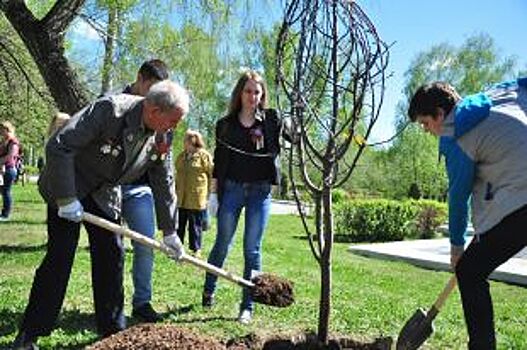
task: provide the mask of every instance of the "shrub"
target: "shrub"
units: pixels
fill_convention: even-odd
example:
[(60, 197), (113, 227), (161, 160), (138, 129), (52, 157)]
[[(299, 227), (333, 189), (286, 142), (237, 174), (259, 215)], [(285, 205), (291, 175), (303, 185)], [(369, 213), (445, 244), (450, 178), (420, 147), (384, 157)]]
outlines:
[(333, 204), (337, 205), (340, 203), (341, 203), (350, 199), (350, 196), (348, 192), (343, 189), (339, 188), (332, 190), (332, 198)]
[(341, 240), (355, 242), (377, 242), (402, 240), (406, 238), (430, 238), (434, 237), (438, 226), (446, 220), (446, 204), (428, 200), (417, 200), (400, 201), (380, 199), (376, 200), (349, 200), (335, 207), (336, 238)]
[(414, 221), (413, 226), (414, 234), (413, 232), (412, 238), (427, 239), (434, 238), (437, 234), (439, 226), (447, 220), (447, 205), (444, 203), (438, 202), (431, 200), (421, 200), (417, 201), (412, 201), (414, 206), (415, 205), (419, 208), (417, 216)]
[(382, 199), (380, 200), (354, 200), (348, 201), (337, 207), (336, 212), (336, 234), (348, 241), (359, 242), (369, 242), (403, 240), (408, 234), (408, 227), (412, 222), (417, 213), (415, 207), (403, 202)]

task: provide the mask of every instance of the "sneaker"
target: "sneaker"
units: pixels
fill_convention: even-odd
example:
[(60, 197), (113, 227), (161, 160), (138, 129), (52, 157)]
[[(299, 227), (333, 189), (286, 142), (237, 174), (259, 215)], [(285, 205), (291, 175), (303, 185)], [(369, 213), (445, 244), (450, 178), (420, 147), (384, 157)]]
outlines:
[(9, 221), (9, 218), (5, 216), (0, 216), (0, 222), (5, 221)]
[(202, 306), (206, 308), (210, 308), (214, 305), (215, 301), (214, 298), (214, 294), (210, 294), (206, 292), (203, 292), (202, 297)]
[(252, 312), (249, 310), (246, 309), (241, 311), (238, 318), (238, 322), (239, 322), (242, 324), (246, 325), (250, 323), (252, 319)]
[(194, 256), (196, 258), (200, 259), (202, 258), (201, 254), (201, 250), (197, 250), (192, 252), (192, 256)]
[(10, 349), (13, 350), (38, 350), (38, 346), (35, 344), (36, 340), (36, 338), (30, 337), (24, 332), (26, 331), (20, 331), (12, 344)]
[(154, 310), (150, 303), (146, 303), (132, 310), (132, 317), (142, 320), (143, 322), (147, 322), (154, 323), (160, 321), (161, 319), (160, 315)]

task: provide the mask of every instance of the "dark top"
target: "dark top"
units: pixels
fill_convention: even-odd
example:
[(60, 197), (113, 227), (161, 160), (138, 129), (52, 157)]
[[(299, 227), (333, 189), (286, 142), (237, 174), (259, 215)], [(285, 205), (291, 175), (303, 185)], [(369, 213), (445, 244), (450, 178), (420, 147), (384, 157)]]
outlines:
[(146, 172), (153, 192), (158, 226), (162, 230), (172, 230), (176, 228), (177, 216), (173, 166), (168, 150), (161, 150), (157, 147), (153, 131), (148, 130), (142, 123), (143, 109), (143, 97), (121, 94), (101, 98), (90, 104), (74, 115), (66, 125), (49, 139), (46, 145), (46, 156), (47, 162), (39, 178), (39, 191), (48, 204), (55, 205), (56, 200), (76, 197), (80, 200), (91, 196), (101, 209), (112, 218), (118, 219), (121, 205), (119, 185), (128, 184), (136, 180)]
[[(270, 156), (264, 156), (268, 154), (265, 144), (265, 137), (261, 136), (264, 140), (262, 148), (257, 149), (257, 143), (258, 133), (263, 134), (263, 121), (256, 120), (252, 126), (248, 127), (243, 126), (239, 121), (233, 123), (233, 127), (231, 131), (229, 143), (232, 148), (229, 149), (230, 155), (230, 165), (227, 170), (226, 178), (238, 182), (254, 182), (266, 180), (272, 182), (274, 177), (273, 161)], [(262, 155), (260, 158), (258, 155)]]
[[(273, 184), (278, 184), (280, 179), (279, 160), (280, 145), (279, 140), (282, 124), (275, 109), (265, 109), (258, 117), (254, 125), (249, 128), (244, 128), (240, 123), (236, 115), (228, 115), (216, 122), (216, 147), (214, 153), (214, 167), (213, 176), (217, 181), (218, 186), (217, 190), (219, 198), (221, 197), (225, 180), (229, 179), (240, 182), (250, 182), (268, 180)], [(255, 129), (259, 128), (263, 138), (263, 148), (257, 149), (256, 140), (259, 134)], [(243, 154), (245, 152), (254, 154), (253, 155)], [(265, 156), (255, 156), (255, 154)]]

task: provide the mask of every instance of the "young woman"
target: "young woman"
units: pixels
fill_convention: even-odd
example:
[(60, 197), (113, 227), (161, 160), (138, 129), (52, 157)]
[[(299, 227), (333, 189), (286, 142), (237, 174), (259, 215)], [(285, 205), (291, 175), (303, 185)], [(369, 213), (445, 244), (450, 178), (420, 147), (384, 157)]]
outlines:
[[(239, 79), (232, 93), (228, 114), (216, 123), (216, 146), (214, 154), (213, 191), (217, 190), (218, 203), (216, 240), (208, 258), (208, 262), (218, 267), (222, 267), (231, 245), (242, 209), (245, 208), (245, 224), (243, 242), (245, 264), (243, 277), (250, 280), (253, 271), (261, 271), (261, 247), (263, 236), (268, 220), (271, 201), (271, 186), (279, 182), (278, 154), (280, 150), (279, 139), (281, 124), (275, 110), (266, 109), (267, 91), (264, 81), (260, 75), (253, 71), (246, 71)], [(201, 304), (209, 308), (214, 302), (214, 294), (216, 287), (217, 277), (207, 272)], [(245, 324), (251, 321), (253, 310), (253, 303), (248, 290), (244, 288), (238, 321)]]

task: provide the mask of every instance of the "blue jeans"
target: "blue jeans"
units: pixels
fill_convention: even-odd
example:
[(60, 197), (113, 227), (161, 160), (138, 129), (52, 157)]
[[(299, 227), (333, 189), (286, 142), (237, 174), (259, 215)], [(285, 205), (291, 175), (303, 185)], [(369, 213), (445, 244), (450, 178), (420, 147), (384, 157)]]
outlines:
[[(243, 278), (250, 281), (252, 270), (261, 271), (261, 245), (265, 229), (269, 218), (271, 199), (271, 183), (266, 181), (251, 183), (242, 183), (226, 180), (217, 214), (217, 236), (213, 247), (208, 258), (208, 262), (218, 267), (222, 267), (232, 244), (242, 208), (245, 208), (245, 222), (243, 244), (245, 262)], [(208, 294), (214, 293), (218, 277), (207, 272), (205, 281), (204, 292)], [(248, 289), (244, 288), (242, 294), (241, 310), (253, 310), (253, 302)]]
[[(152, 191), (150, 187), (146, 185), (122, 185), (122, 216), (131, 230), (136, 231), (150, 238), (154, 237), (155, 230), (154, 207), (154, 203)], [(152, 297), (153, 249), (132, 240), (133, 250), (133, 260), (132, 273), (134, 289), (132, 304), (134, 308), (138, 307), (150, 302)]]
[(16, 168), (12, 167), (6, 167), (5, 172), (3, 176), (2, 197), (3, 201), (3, 207), (1, 212), (1, 216), (5, 217), (9, 217), (11, 210), (12, 204), (12, 200), (11, 189), (14, 182), (16, 178), (17, 174)]

